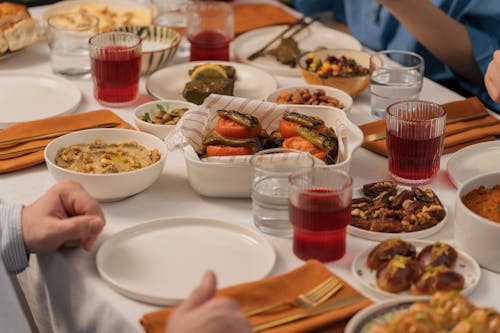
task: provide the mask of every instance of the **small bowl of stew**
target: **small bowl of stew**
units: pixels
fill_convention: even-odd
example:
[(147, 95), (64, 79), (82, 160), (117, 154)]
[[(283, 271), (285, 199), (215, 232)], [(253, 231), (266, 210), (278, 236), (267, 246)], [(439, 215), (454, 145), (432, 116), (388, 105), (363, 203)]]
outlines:
[(478, 175), (468, 180), (461, 185), (458, 190), (456, 199), (454, 231), (456, 244), (458, 248), (469, 254), (476, 259), (481, 266), (496, 272), (500, 272), (500, 260), (496, 257), (500, 250), (500, 171)]
[(353, 97), (359, 94), (365, 90), (369, 84), (370, 76), (369, 66), (370, 64), (370, 54), (363, 51), (344, 49), (324, 49), (313, 52), (308, 52), (300, 56), (298, 62), (298, 66), (304, 79), (308, 84), (330, 86), (341, 90)]
[(146, 132), (154, 135), (163, 140), (167, 138), (167, 137), (182, 117), (187, 110), (197, 107), (196, 105), (185, 101), (175, 100), (158, 100), (143, 104), (136, 108), (134, 112), (134, 125), (141, 131)]

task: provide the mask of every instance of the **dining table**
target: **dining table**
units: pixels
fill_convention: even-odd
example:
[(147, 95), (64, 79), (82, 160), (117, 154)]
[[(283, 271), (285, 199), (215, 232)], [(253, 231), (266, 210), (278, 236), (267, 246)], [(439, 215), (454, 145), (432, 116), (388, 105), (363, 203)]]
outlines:
[[(114, 290), (100, 276), (96, 267), (96, 253), (102, 243), (118, 232), (154, 219), (166, 217), (187, 217), (216, 219), (248, 228), (258, 232), (253, 223), (251, 198), (218, 198), (201, 196), (190, 186), (182, 150), (177, 148), (168, 152), (165, 166), (159, 179), (143, 192), (117, 202), (101, 203), (106, 219), (106, 225), (91, 251), (87, 252), (82, 249), (65, 249), (53, 253), (30, 255), (30, 266), (17, 277), (20, 286), (40, 332), (145, 332), (138, 321), (143, 315), (161, 307), (130, 299)], [(0, 175), (0, 198), (5, 202), (30, 204), (56, 183), (43, 163), (26, 169)], [(452, 154), (441, 156), (440, 170), (427, 186), (437, 193), (448, 212), (448, 222), (441, 230), (426, 239), (443, 241), (454, 244), (454, 215), (457, 190), (448, 177), (447, 162)], [(361, 147), (353, 153), (350, 174), (353, 179), (353, 188), (358, 188), (364, 184), (390, 178), (387, 159)], [(0, 61), (0, 70), (33, 72), (51, 74), (49, 50), (45, 39), (11, 57)], [(378, 244), (374, 241), (356, 237), (348, 234), (346, 254), (342, 259), (325, 264), (329, 269), (368, 297), (377, 300), (370, 292), (354, 278), (350, 268), (354, 258), (363, 251)], [(476, 287), (468, 297), (476, 305), (500, 308), (500, 274), (481, 268), (481, 276)], [(276, 251), (276, 261), (269, 276), (281, 274), (301, 266), (304, 262), (292, 253), (292, 237), (278, 237), (262, 234)], [(425, 78), (420, 99), (441, 103), (465, 99), (461, 95)], [(370, 111), (370, 93), (366, 90), (355, 98), (352, 106), (347, 112), (347, 117), (358, 126), (375, 120)], [(93, 95), (92, 79), (88, 78), (70, 81), (82, 91), (82, 100), (75, 113), (106, 108), (98, 104)], [(140, 78), (139, 98), (134, 104), (121, 108), (108, 108), (132, 125), (134, 107), (154, 99), (148, 95), (145, 86), (147, 75)], [(301, 77), (275, 76), (279, 87), (305, 84)], [(40, 6), (29, 9), (33, 16), (39, 18), (49, 6)], [(166, 66), (187, 61), (188, 59), (176, 57)], [(165, 257), (180, 255), (176, 253), (165, 253)], [(24, 110), (11, 110), (20, 113)]]

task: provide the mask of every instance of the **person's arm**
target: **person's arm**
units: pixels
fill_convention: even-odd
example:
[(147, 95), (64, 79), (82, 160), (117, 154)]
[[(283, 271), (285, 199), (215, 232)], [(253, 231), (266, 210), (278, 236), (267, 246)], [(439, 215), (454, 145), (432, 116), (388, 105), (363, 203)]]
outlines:
[(496, 103), (500, 103), (500, 50), (495, 51), (493, 59), (489, 65), (485, 77), (485, 84), (487, 89), (490, 96)]
[(28, 255), (24, 245), (21, 221), (23, 205), (19, 204), (0, 204), (0, 249), (1, 255), (5, 268), (9, 274), (16, 274), (24, 270), (28, 264)]
[(197, 333), (201, 332), (208, 333), (249, 333), (253, 332), (248, 319), (240, 309), (239, 305), (234, 300), (223, 297), (219, 297), (213, 298), (216, 288), (216, 278), (213, 272), (209, 271), (204, 275), (201, 283), (191, 294), (186, 300), (182, 302), (174, 312), (173, 311), (168, 320), (167, 333)]
[(73, 181), (65, 180), (56, 184), (37, 200), (28, 206), (16, 205), (0, 205), (0, 251), (5, 266), (9, 274), (16, 274), (24, 270), (28, 263), (27, 253), (42, 253), (54, 251), (61, 247), (81, 246), (86, 250), (90, 250), (98, 235), (104, 227), (105, 219), (100, 206), (95, 199), (88, 194), (79, 183)]
[(437, 58), (442, 62), (448, 66), (455, 72), (466, 79), (476, 84), (482, 84), (483, 77), (479, 67), (475, 59), (469, 34), (465, 25), (450, 17), (440, 9), (427, 0), (375, 0), (379, 3), (385, 6), (411, 34)]

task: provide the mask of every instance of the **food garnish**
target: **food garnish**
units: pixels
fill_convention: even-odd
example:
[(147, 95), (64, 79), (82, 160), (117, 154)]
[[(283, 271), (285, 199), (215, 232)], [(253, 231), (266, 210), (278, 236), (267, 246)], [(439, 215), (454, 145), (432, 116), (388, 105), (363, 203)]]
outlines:
[(369, 74), (369, 69), (358, 64), (355, 59), (342, 56), (339, 58), (332, 55), (327, 56), (326, 59), (322, 60), (316, 57), (314, 53), (311, 53), (307, 55), (305, 62), (307, 71), (317, 73), (319, 77), (323, 78), (334, 77), (348, 77), (363, 76)]
[(138, 116), (141, 120), (149, 123), (163, 125), (175, 125), (189, 108), (177, 108), (172, 110), (166, 109), (162, 104), (156, 104), (155, 106), (157, 110), (155, 112), (152, 116), (149, 112), (145, 112), (144, 116)]

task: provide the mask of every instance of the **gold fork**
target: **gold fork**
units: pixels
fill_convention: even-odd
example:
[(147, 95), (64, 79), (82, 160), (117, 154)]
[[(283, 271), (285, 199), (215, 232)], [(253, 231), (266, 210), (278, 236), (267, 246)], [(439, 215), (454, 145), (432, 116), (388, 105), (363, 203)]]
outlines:
[(248, 316), (250, 316), (264, 312), (279, 306), (286, 305), (291, 305), (302, 308), (307, 308), (316, 306), (326, 301), (333, 295), (339, 291), (343, 286), (340, 280), (334, 277), (331, 277), (321, 283), (310, 290), (297, 296), (294, 300), (290, 301), (281, 301), (261, 306), (245, 311), (243, 312)]

